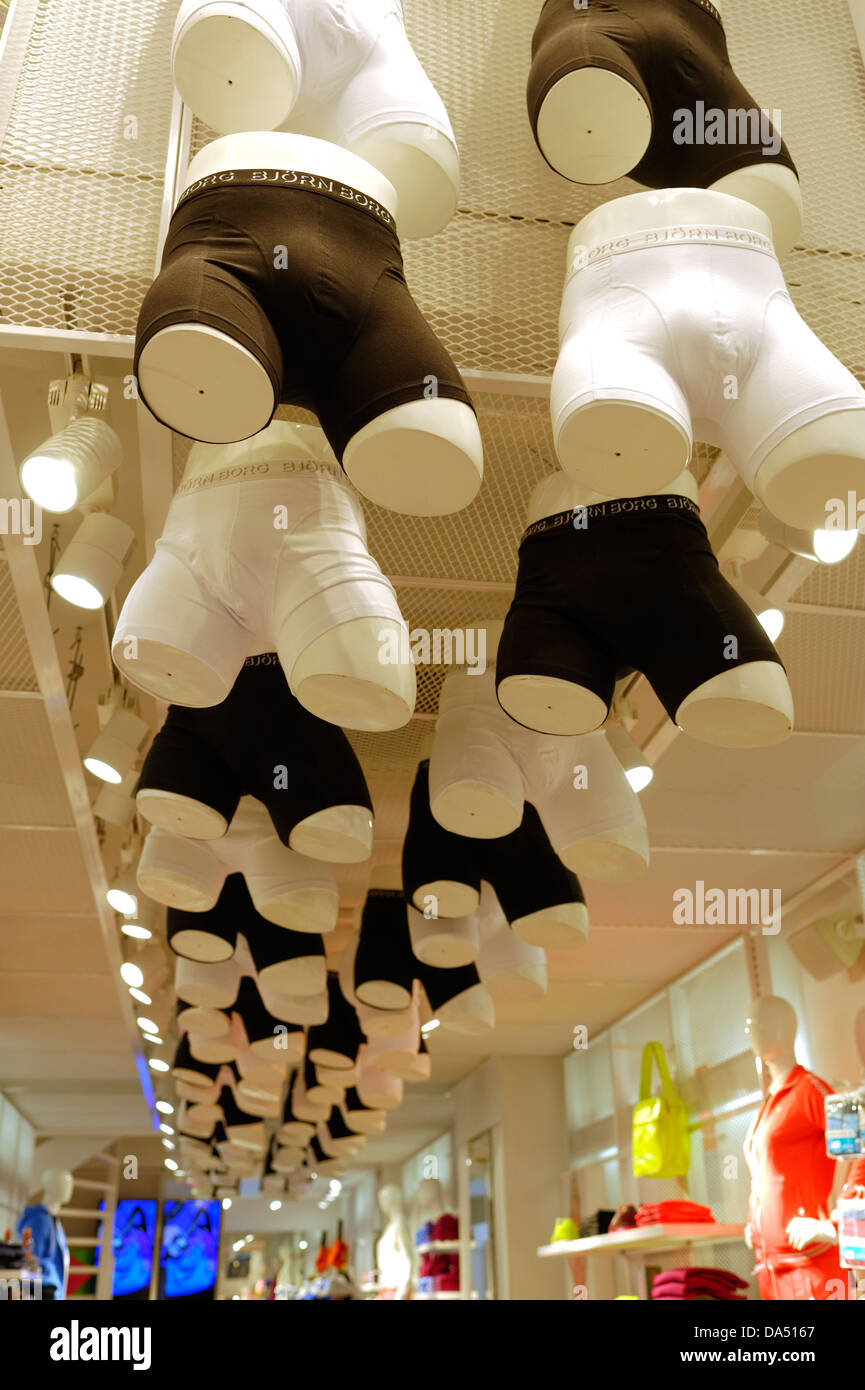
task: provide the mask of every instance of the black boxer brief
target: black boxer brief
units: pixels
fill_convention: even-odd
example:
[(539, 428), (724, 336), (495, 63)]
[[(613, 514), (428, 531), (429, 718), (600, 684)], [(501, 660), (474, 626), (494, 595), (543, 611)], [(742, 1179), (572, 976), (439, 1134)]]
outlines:
[[(349, 1063), (349, 1068), (356, 1061), (359, 1049), (364, 1039), (354, 1008), (344, 997), (336, 974), (330, 974), (327, 981), (328, 999), (328, 1017), (324, 1023), (310, 1027), (308, 1034), (307, 1053), (307, 1068), (314, 1063), (325, 1066), (339, 1067), (341, 1063), (330, 1058), (329, 1053)], [(308, 1092), (312, 1084), (317, 1084), (317, 1075), (315, 1081), (307, 1080), (305, 1084)]]
[(297, 823), (334, 805), (364, 806), (372, 812), (372, 802), (360, 764), (343, 730), (309, 713), (292, 695), (276, 653), (267, 653), (247, 658), (226, 700), (209, 708), (190, 708), (172, 705), (145, 758), (137, 789), (166, 791), (193, 799), (215, 809), (229, 824), (243, 795), (251, 795), (267, 807), (277, 834), (286, 846)]
[(475, 963), (453, 968), (444, 968), (431, 966), (419, 961), (416, 966), (416, 974), (425, 992), (433, 1015), (447, 1003), (481, 982), (480, 976)]
[[(370, 889), (364, 904), (354, 966), (354, 990), (360, 1002), (385, 1011), (398, 1011), (410, 1006), (416, 961), (412, 951), (405, 897), (400, 890)], [(404, 997), (400, 1003), (384, 1006), (377, 1002), (374, 986), (383, 981), (395, 987), (395, 995), (401, 990)], [(373, 986), (372, 997), (367, 997), (368, 986)]]
[[(608, 70), (629, 82), (645, 100), (653, 121), (649, 147), (629, 176), (649, 187), (708, 187), (737, 169), (764, 162), (780, 164), (797, 172), (785, 143), (774, 153), (774, 127), (756, 132), (771, 143), (737, 139), (741, 131), (726, 127), (727, 144), (676, 143), (677, 111), (696, 111), (700, 101), (704, 111), (760, 112), (759, 108), (732, 69), (720, 15), (708, 0), (590, 0), (585, 8), (577, 8), (572, 0), (546, 0), (535, 28), (527, 94), (529, 115), (537, 143), (539, 111), (548, 92), (567, 74), (586, 67)], [(755, 134), (748, 121), (747, 134)]]
[(254, 356), (271, 379), (275, 401), (306, 408), (316, 415), (340, 462), (347, 443), (361, 428), (392, 407), (425, 398), (434, 379), (438, 396), (472, 404), (457, 368), (416, 305), (406, 284), (399, 241), (391, 214), (367, 195), (333, 180), (291, 170), (226, 170), (193, 184), (180, 199), (170, 223), (159, 274), (147, 294), (138, 319), (134, 368), (137, 375), (141, 351), (156, 333), (175, 324), (195, 322), (226, 333)]
[(166, 914), (166, 933), (169, 946), (177, 954), (198, 961), (201, 957), (190, 953), (189, 946), (183, 941), (186, 932), (211, 938), (214, 944), (214, 951), (205, 958), (208, 962), (230, 960), (235, 952), (238, 933), (243, 932), (256, 970), (260, 976), (271, 968), (293, 960), (314, 956), (324, 957), (325, 949), (322, 934), (296, 931), (275, 924), (264, 918), (255, 910), (243, 873), (228, 874), (214, 908), (201, 912), (194, 912), (168, 906)]
[(446, 880), (471, 886), (480, 894), (482, 880), (489, 882), (494, 889), (509, 924), (541, 910), (571, 902), (586, 902), (578, 878), (559, 859), (552, 847), (535, 808), (526, 800), (520, 826), (508, 835), (492, 839), (469, 838), (450, 832), (437, 823), (429, 806), (429, 760), (420, 762), (411, 795), (409, 824), (403, 848), (402, 874), (406, 900), (423, 911), (423, 891), (432, 882)]
[(568, 681), (593, 691), (609, 708), (618, 671), (628, 665), (646, 676), (672, 721), (684, 699), (706, 681), (728, 669), (758, 661), (782, 662), (751, 608), (722, 576), (696, 504), (677, 493), (612, 500), (545, 518), (529, 527), (521, 540), (515, 595), (504, 624), (496, 662), (497, 685), (512, 675), (537, 675)]

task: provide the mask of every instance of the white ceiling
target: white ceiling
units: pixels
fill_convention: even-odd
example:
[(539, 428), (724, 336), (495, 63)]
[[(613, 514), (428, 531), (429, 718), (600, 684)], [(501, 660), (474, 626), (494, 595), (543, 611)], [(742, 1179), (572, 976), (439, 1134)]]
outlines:
[[(551, 957), (548, 997), (534, 1006), (498, 1005), (496, 1030), (486, 1039), (432, 1034), (433, 1084), (410, 1088), (385, 1137), (368, 1143), (364, 1162), (398, 1162), (449, 1123), (448, 1089), (490, 1054), (566, 1055), (578, 1022), (596, 1032), (730, 940), (728, 929), (674, 927), (671, 894), (682, 885), (780, 887), (786, 902), (837, 868), (841, 893), (855, 900), (848, 860), (865, 845), (865, 550), (861, 548), (833, 569), (802, 566), (779, 648), (788, 666), (800, 731), (779, 748), (740, 754), (665, 735), (663, 713), (643, 681), (634, 689), (638, 735), (652, 746), (657, 777), (643, 798), (653, 849), (652, 867), (636, 884), (585, 884), (592, 926), (583, 949)], [(548, 170), (532, 145), (523, 101), (528, 51), (538, 0), (405, 0), (409, 30), (452, 114), (464, 158), (460, 212), (444, 234), (406, 249), (408, 283), (474, 387), (486, 448), (486, 481), (479, 499), (459, 517), (418, 521), (366, 506), (372, 549), (392, 577), (411, 625), (464, 626), (506, 608), (526, 499), (535, 480), (555, 467), (543, 381), (552, 370), (563, 258), (569, 227), (592, 205), (635, 188), (627, 182), (594, 192), (576, 189)], [(5, 327), (21, 322), (60, 335), (62, 286), (75, 276), (77, 329), (91, 335), (91, 373), (110, 387), (111, 420), (125, 444), (117, 510), (140, 537), (117, 603), (147, 559), (188, 446), (172, 440), (122, 395), (136, 310), (154, 262), (170, 110), (164, 47), (172, 20), (162, 0), (138, 0), (130, 26), (120, 25), (121, 0), (83, 0), (72, 10), (41, 0), (48, 25), (22, 59), (25, 73), (54, 66), (79, 95), (77, 125), (56, 99), (39, 112), (42, 78), (30, 77), (30, 111), (17, 95), (0, 163), (17, 163), (11, 187), (19, 192), (9, 245), (10, 299), (0, 307), (0, 392), (14, 458), (19, 460), (48, 433), (47, 381), (66, 372), (62, 353), (26, 348)], [(84, 670), (70, 718), (56, 699), (80, 615), (53, 601), (54, 670), (34, 636), (32, 615), (48, 560), (48, 535), (15, 585), (0, 560), (0, 1086), (43, 1131), (76, 1130), (83, 1122), (129, 1134), (148, 1126), (136, 1072), (126, 995), (116, 982), (117, 947), (98, 901), (105, 884), (93, 864), (94, 831), (69, 798), (87, 784), (56, 751), (60, 721), (84, 751), (97, 730), (96, 702), (111, 679), (101, 618), (83, 622)], [(785, 136), (800, 166), (807, 214), (805, 234), (785, 266), (793, 296), (815, 330), (865, 383), (865, 77), (846, 1), (726, 0), (725, 17), (737, 68), (759, 101), (781, 109)], [(396, 735), (356, 737), (378, 811), (376, 861), (396, 859), (416, 761), (427, 752), (442, 670), (420, 672), (419, 717)], [(110, 134), (115, 106), (132, 100), (154, 112), (132, 164)], [(104, 90), (105, 53), (80, 44), (80, 24), (97, 25), (99, 12), (114, 16), (105, 40), (118, 74), (116, 92)], [(341, 873), (345, 927), (365, 892), (368, 865)], [(767, 585), (785, 558), (772, 547), (745, 575)], [(84, 171), (104, 166), (117, 176), (109, 197)], [(693, 468), (702, 483), (713, 464), (712, 452), (697, 448)], [(119, 836), (110, 832), (102, 849), (109, 868), (118, 860)], [(77, 178), (38, 163), (47, 147)], [(160, 710), (145, 699), (141, 710), (156, 728)], [(120, 335), (101, 352), (94, 334)], [(816, 896), (785, 928), (822, 903)]]

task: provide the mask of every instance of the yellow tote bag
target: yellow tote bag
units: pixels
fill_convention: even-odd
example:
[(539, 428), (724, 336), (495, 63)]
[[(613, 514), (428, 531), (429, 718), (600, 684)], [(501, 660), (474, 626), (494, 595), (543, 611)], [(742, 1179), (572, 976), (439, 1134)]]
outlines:
[[(639, 1100), (633, 1111), (633, 1171), (636, 1176), (665, 1178), (686, 1175), (689, 1167), (690, 1149), (687, 1112), (683, 1101), (673, 1087), (663, 1045), (657, 1041), (647, 1043), (643, 1049)], [(652, 1096), (652, 1074), (655, 1061), (662, 1081), (662, 1096)]]

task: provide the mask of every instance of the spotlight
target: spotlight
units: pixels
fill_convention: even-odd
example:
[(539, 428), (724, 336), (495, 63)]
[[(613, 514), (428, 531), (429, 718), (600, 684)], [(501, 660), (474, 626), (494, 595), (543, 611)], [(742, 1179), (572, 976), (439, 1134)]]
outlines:
[(160, 1046), (163, 1044), (163, 1039), (157, 1034), (149, 1033), (145, 1033), (143, 1037), (153, 1045)]
[[(97, 737), (83, 761), (87, 770), (106, 782), (119, 785), (132, 767), (149, 732), (149, 727), (145, 721), (128, 710), (119, 709), (111, 717), (106, 726)], [(130, 910), (118, 909), (128, 915), (135, 911), (135, 906)]]
[(305, 1240), (301, 1240), (298, 1245), (299, 1250), (306, 1251), (308, 1247), (308, 1242)]
[(66, 513), (85, 501), (119, 468), (122, 460), (122, 444), (115, 431), (103, 420), (85, 416), (75, 420), (43, 443), (23, 461), (20, 471), (21, 484), (28, 496), (46, 511), (53, 513)]
[(152, 1070), (160, 1072), (167, 1072), (169, 1069), (169, 1064), (162, 1059), (154, 1058), (149, 1060), (149, 1065)]
[(155, 1107), (160, 1113), (169, 1115), (174, 1113), (174, 1107), (168, 1102), (163, 1100), (159, 1100), (155, 1102)]
[(270, 1210), (274, 1212), (280, 1210), (282, 1206), (282, 1202), (278, 1200), (274, 1200), (269, 1204)]
[(440, 1026), (440, 1019), (434, 1018), (422, 1025), (420, 1030), (423, 1035), (426, 1035), (433, 1031)]
[(121, 932), (132, 939), (138, 939), (145, 940), (152, 938), (152, 933), (150, 929), (138, 923), (130, 921), (125, 921), (121, 923)]
[(230, 1210), (232, 1205), (232, 1200), (229, 1198), (224, 1198), (222, 1201), (222, 1209), (225, 1211)]
[(146, 1032), (153, 1033), (157, 1031), (157, 1025), (150, 1020), (144, 1017), (138, 1017), (136, 1021), (137, 1021), (139, 1027)]
[(136, 987), (130, 986), (129, 991), (130, 995), (138, 1002), (148, 1006), (152, 1004), (152, 998), (145, 992)]
[[(143, 983), (144, 979), (143, 973), (140, 967), (131, 962), (125, 962), (121, 965), (120, 972), (121, 977), (128, 986), (140, 988)], [(151, 1032), (155, 1026), (148, 1023)]]
[(109, 905), (116, 911), (127, 917), (132, 917), (138, 912), (139, 898), (134, 870), (127, 869), (115, 878), (106, 895)]
[(177, 1147), (171, 1139), (163, 1138), (161, 1142), (164, 1147), (169, 1150), (173, 1150)]
[(178, 1171), (178, 1165), (176, 1161), (170, 1158), (164, 1159), (164, 1166), (171, 1171), (176, 1172)]
[(121, 933), (135, 940), (148, 940), (152, 938), (156, 929), (156, 922), (157, 910), (155, 904), (150, 900), (140, 898), (136, 912), (120, 921), (120, 929)]
[(624, 727), (618, 724), (611, 724), (606, 730), (608, 740), (624, 769), (627, 780), (634, 791), (638, 793), (645, 789), (653, 779), (654, 773), (646, 758), (635, 741)]
[(787, 525), (763, 508), (758, 521), (760, 532), (770, 543), (775, 544), (796, 555), (825, 564), (835, 564), (846, 558), (856, 545), (859, 532), (855, 530), (823, 529), (810, 532)]
[(64, 553), (50, 581), (52, 589), (61, 597), (73, 605), (88, 610), (98, 610), (104, 606), (119, 581), (135, 540), (135, 532), (125, 522), (104, 512), (93, 512), (84, 519)]
[(175, 1131), (174, 1131), (173, 1127), (165, 1123), (161, 1123), (159, 1127), (161, 1132), (167, 1135), (173, 1135)]
[(771, 642), (775, 642), (783, 629), (785, 620), (783, 612), (770, 600), (741, 578), (740, 569), (740, 562), (736, 561), (731, 566), (732, 573), (725, 576), (730, 584), (754, 612)]

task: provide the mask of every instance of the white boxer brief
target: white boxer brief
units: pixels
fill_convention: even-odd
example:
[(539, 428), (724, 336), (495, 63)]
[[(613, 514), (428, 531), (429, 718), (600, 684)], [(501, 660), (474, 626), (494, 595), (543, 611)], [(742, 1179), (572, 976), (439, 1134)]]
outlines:
[(287, 459), (239, 465), (191, 479), (177, 490), (152, 560), (128, 593), (113, 637), (112, 657), (127, 681), (149, 691), (137, 652), (137, 642), (156, 642), (193, 657), (217, 674), (227, 698), (247, 657), (276, 650), (289, 683), (296, 660), (312, 642), (335, 627), (358, 618), (390, 619), (404, 626), (392, 585), (367, 551), (365, 522), (361, 506), (335, 463)]
[[(138, 885), (145, 894), (168, 907), (195, 913), (209, 912), (217, 903), (228, 875), (242, 873), (256, 911), (269, 921), (298, 932), (320, 933), (332, 930), (338, 916), (339, 896), (330, 865), (299, 854), (284, 846), (275, 833), (265, 808), (252, 797), (243, 797), (225, 836), (216, 841), (196, 841), (185, 839), (155, 827), (146, 839), (137, 871)], [(242, 920), (230, 924), (237, 930), (245, 929)]]
[(688, 225), (632, 233), (588, 248), (578, 246), (572, 233), (559, 327), (560, 351), (552, 381), (551, 412), (557, 450), (564, 425), (582, 408), (600, 402), (630, 402), (669, 420), (682, 434), (682, 457), (671, 462), (671, 477), (685, 465), (695, 438), (724, 450), (752, 491), (759, 467), (774, 448), (807, 423), (844, 410), (860, 409), (865, 436), (865, 390), (801, 318), (788, 292), (771, 240), (756, 231), (721, 225)]
[[(449, 673), (442, 688), (429, 774), (431, 811), (438, 822), (453, 833), (484, 838), (512, 833), (520, 824), (525, 799), (535, 806), (555, 852), (575, 872), (591, 875), (599, 860), (580, 851), (580, 846), (612, 837), (609, 852), (604, 858), (612, 865), (616, 857), (615, 832), (625, 830), (638, 859), (648, 864), (649, 850), (645, 817), (641, 805), (602, 729), (581, 737), (560, 737), (536, 733), (517, 724), (501, 709), (496, 696), (496, 668), (491, 666), (480, 676), (456, 670)], [(458, 792), (464, 782), (488, 788), (491, 801), (477, 800), (477, 815), (472, 814), (476, 797), (455, 797), (461, 813), (456, 821), (447, 794)], [(488, 819), (483, 812), (491, 807), (496, 819)]]

